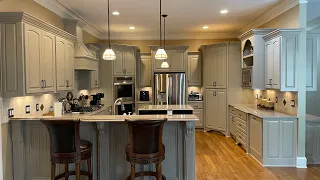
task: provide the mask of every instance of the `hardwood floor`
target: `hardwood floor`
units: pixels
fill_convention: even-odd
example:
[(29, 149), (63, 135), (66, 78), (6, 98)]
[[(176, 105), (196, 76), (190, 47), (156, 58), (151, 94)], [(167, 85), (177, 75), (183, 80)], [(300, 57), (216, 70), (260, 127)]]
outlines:
[(311, 167), (306, 169), (288, 168), (265, 168), (261, 165), (249, 155), (247, 155), (243, 149), (235, 145), (235, 141), (231, 138), (227, 138), (222, 135), (197, 131), (196, 134), (196, 179), (199, 180), (279, 180), (320, 180), (320, 167)]

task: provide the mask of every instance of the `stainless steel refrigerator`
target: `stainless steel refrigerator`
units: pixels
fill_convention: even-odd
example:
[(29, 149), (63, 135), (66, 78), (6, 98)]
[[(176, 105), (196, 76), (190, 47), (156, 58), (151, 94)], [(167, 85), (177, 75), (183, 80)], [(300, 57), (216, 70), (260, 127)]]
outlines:
[(184, 73), (155, 73), (154, 88), (154, 101), (156, 105), (181, 105), (186, 104), (186, 74)]

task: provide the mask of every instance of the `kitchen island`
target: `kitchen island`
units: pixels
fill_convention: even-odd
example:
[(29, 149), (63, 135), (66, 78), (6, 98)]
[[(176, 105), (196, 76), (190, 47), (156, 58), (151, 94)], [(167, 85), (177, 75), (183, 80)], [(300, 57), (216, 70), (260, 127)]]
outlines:
[[(125, 148), (129, 141), (128, 129), (124, 119), (133, 119), (137, 120), (169, 118), (165, 124), (163, 136), (163, 142), (166, 147), (166, 154), (163, 163), (163, 173), (169, 180), (195, 180), (195, 146), (194, 121), (199, 120), (194, 114), (166, 116), (168, 115), (135, 115), (129, 116), (107, 115), (108, 111), (101, 110), (97, 113), (77, 114), (68, 114), (61, 117), (47, 116), (17, 116), (10, 119), (12, 136), (13, 166), (14, 180), (50, 179), (50, 159), (49, 136), (46, 128), (40, 121), (40, 119), (55, 120), (75, 120), (79, 119), (81, 123), (81, 139), (90, 141), (93, 145), (93, 155), (92, 160), (94, 176), (93, 180), (124, 180), (130, 173), (130, 164), (126, 161)], [(154, 170), (154, 165), (147, 165), (145, 166), (137, 166), (137, 170)], [(64, 164), (57, 167), (57, 173), (62, 173), (64, 169)], [(81, 169), (86, 170), (86, 163), (82, 161)], [(75, 167), (70, 163), (70, 170)]]

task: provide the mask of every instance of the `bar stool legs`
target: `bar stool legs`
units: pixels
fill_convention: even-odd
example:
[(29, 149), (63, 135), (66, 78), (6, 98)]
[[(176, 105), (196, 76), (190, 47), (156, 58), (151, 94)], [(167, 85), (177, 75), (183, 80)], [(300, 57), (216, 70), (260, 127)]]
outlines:
[(92, 171), (91, 162), (91, 158), (89, 158), (88, 160), (87, 158), (87, 163), (88, 171), (89, 175), (88, 180), (92, 180)]
[(65, 180), (68, 180), (69, 176), (69, 169), (68, 164), (65, 164)]
[(161, 163), (157, 163), (156, 166), (156, 177), (157, 175), (156, 179), (158, 180), (162, 180), (162, 168)]
[(55, 167), (56, 167), (55, 163), (52, 163), (51, 166), (51, 180), (55, 180)]

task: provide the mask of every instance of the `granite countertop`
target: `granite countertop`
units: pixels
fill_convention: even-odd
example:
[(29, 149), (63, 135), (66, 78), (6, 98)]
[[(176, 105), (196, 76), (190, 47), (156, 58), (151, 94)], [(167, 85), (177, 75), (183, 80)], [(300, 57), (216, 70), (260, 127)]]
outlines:
[(191, 107), (193, 106), (187, 105), (146, 105), (138, 109), (139, 111), (144, 110), (166, 110), (170, 109), (175, 110), (195, 110)]
[(272, 110), (268, 110), (258, 109), (255, 105), (249, 104), (230, 104), (230, 106), (232, 106), (237, 109), (246, 113), (254, 115), (261, 118), (284, 118), (289, 119), (287, 118), (297, 119), (297, 116), (295, 116), (289, 115)]

